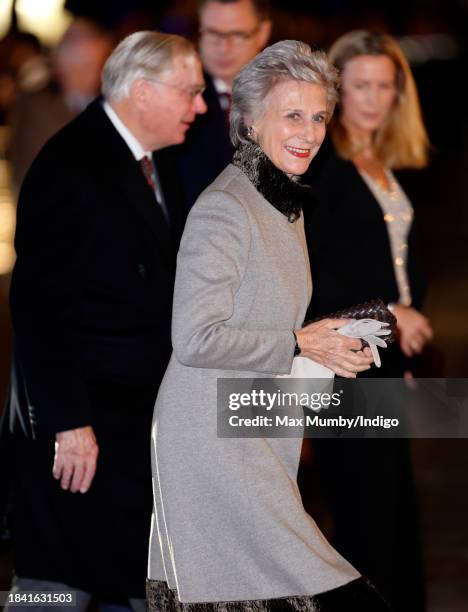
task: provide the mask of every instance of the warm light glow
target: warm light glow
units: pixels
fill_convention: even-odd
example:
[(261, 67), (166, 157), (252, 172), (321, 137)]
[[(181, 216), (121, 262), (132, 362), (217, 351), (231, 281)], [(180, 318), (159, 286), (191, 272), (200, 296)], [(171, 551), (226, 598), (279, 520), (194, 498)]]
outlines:
[(15, 216), (13, 203), (11, 197), (7, 198), (2, 197), (2, 190), (0, 190), (0, 243), (7, 242), (11, 243), (14, 234), (15, 226)]
[(8, 274), (12, 269), (15, 261), (15, 253), (13, 243), (16, 219), (15, 220), (16, 213), (13, 196), (10, 187), (10, 175), (9, 166), (4, 157), (5, 148), (8, 141), (8, 130), (5, 126), (0, 126), (0, 275)]
[(11, 18), (11, 9), (13, 0), (0, 0), (0, 38), (4, 36), (8, 30), (10, 26)]
[(61, 37), (71, 21), (71, 17), (64, 9), (65, 0), (17, 0), (16, 9), (18, 20), (18, 25), (21, 30), (29, 31), (37, 35), (44, 44), (49, 45), (55, 44)]
[(11, 194), (5, 189), (0, 189), (0, 275), (6, 274), (11, 271), (15, 260), (15, 253), (13, 245), (13, 241), (15, 226), (15, 210)]
[(15, 254), (13, 246), (5, 243), (0, 243), (0, 276), (11, 272), (15, 262)]

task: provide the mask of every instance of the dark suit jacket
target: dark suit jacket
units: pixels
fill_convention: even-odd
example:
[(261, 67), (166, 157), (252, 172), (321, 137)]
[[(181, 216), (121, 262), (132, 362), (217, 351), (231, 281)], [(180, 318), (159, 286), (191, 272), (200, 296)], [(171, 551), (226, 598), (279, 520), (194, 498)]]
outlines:
[[(399, 295), (395, 276), (387, 227), (380, 207), (352, 162), (343, 159), (337, 155), (331, 143), (327, 140), (302, 181), (311, 185), (315, 196), (309, 208), (304, 211), (314, 290), (308, 315), (318, 316), (374, 298), (380, 298), (386, 303), (398, 301)], [(416, 227), (413, 222), (408, 239), (408, 262), (407, 269), (414, 306), (420, 309), (425, 291), (425, 275), (421, 260)]]
[[(184, 219), (184, 208), (171, 152), (163, 149), (154, 155), (161, 186), (171, 217), (170, 229), (136, 160), (105, 114), (98, 99), (47, 143), (28, 171), (20, 195), (15, 243), (18, 257), (12, 277), (11, 304), (15, 349), (10, 401), (15, 429), (16, 571), (18, 575), (62, 582), (103, 596), (144, 597), (152, 496), (149, 446), (152, 415), (158, 388), (170, 355), (170, 325), (176, 253)], [(55, 432), (88, 425), (93, 426), (100, 450), (93, 484), (85, 496), (62, 491), (51, 475)]]
[(199, 195), (218, 175), (231, 161), (234, 150), (230, 141), (223, 111), (220, 105), (218, 95), (213, 84), (213, 79), (205, 73), (206, 89), (204, 96), (207, 107), (207, 112), (197, 117), (183, 144), (175, 148), (177, 153), (178, 165), (187, 207), (191, 208)]
[[(314, 197), (308, 209), (304, 210), (305, 225), (313, 282), (313, 295), (307, 314), (307, 320), (379, 297), (386, 303), (398, 302), (399, 294), (395, 276), (387, 227), (380, 207), (352, 162), (342, 159), (335, 151), (331, 141), (327, 140), (305, 174), (302, 180), (313, 187)], [(408, 257), (407, 270), (414, 306), (419, 309), (424, 297), (426, 281), (419, 248), (416, 227), (413, 222), (408, 239)], [(382, 361), (389, 363), (387, 348)], [(383, 369), (375, 372), (383, 375)]]
[(142, 384), (157, 384), (165, 369), (170, 352), (170, 320), (176, 251), (184, 217), (170, 152), (163, 150), (155, 154), (155, 162), (172, 218), (171, 231), (137, 162), (103, 111), (98, 100), (48, 142), (31, 167), (20, 194), (15, 244), (18, 257), (12, 278), (11, 305), (17, 362), (22, 372), (13, 381), (24, 379), (28, 400), (29, 416), (38, 430), (59, 431), (87, 425), (90, 421), (87, 387), (88, 382)]

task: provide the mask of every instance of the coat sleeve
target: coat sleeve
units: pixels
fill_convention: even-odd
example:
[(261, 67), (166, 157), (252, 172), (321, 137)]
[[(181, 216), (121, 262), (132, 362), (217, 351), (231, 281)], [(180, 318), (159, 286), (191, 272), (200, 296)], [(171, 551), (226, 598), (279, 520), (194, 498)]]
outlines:
[(202, 195), (189, 215), (178, 256), (172, 327), (172, 338), (175, 357), (186, 366), (215, 369), (244, 370), (275, 374), (290, 372), (294, 353), (294, 336), (291, 329), (252, 330), (234, 327), (230, 322), (235, 312), (237, 293), (242, 284), (251, 251), (251, 230), (248, 216), (242, 205), (234, 196), (222, 191), (212, 191)]
[(81, 255), (89, 240), (92, 217), (90, 201), (86, 197), (85, 178), (76, 176), (78, 171), (69, 165), (55, 145), (48, 145), (34, 162), (24, 181), (19, 200), (15, 241), (17, 260), (13, 274), (10, 296), (11, 312), (14, 333), (15, 357), (20, 366), (31, 424), (37, 432), (51, 433), (90, 425), (90, 408), (79, 360), (79, 351), (70, 321), (77, 306), (79, 290), (82, 284)]

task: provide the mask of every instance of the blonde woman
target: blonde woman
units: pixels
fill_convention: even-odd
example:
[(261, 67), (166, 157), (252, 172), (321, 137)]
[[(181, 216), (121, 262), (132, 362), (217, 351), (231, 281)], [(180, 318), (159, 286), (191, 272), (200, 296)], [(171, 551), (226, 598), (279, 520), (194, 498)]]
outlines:
[(308, 217), (307, 226), (314, 284), (320, 288), (314, 293), (309, 315), (325, 314), (374, 297), (379, 297), (390, 304), (398, 321), (401, 351), (386, 352), (384, 367), (377, 375), (390, 374), (399, 376), (405, 367), (403, 356), (410, 357), (420, 352), (433, 335), (428, 320), (419, 312), (424, 292), (424, 276), (417, 247), (412, 207), (393, 173), (394, 169), (424, 167), (427, 162), (428, 139), (422, 120), (415, 83), (406, 59), (395, 40), (388, 35), (354, 31), (341, 37), (331, 48), (329, 56), (341, 73), (341, 95), (337, 110), (329, 128), (329, 142), (307, 176), (316, 191), (318, 204)]
[[(401, 377), (408, 368), (408, 358), (419, 353), (432, 336), (429, 320), (420, 312), (425, 286), (415, 229), (413, 208), (392, 171), (402, 168), (420, 168), (426, 165), (429, 145), (421, 114), (415, 83), (406, 59), (396, 41), (391, 36), (359, 30), (346, 33), (334, 43), (328, 57), (338, 69), (341, 77), (340, 99), (329, 129), (329, 137), (303, 180), (314, 187), (316, 203), (304, 212), (314, 288), (308, 318), (330, 313), (373, 298), (380, 298), (389, 304), (397, 319), (400, 341), (385, 352), (381, 369), (367, 372), (363, 376)], [(313, 443), (335, 523), (335, 546), (378, 586), (397, 610), (424, 610), (414, 496), (407, 440), (324, 441)]]

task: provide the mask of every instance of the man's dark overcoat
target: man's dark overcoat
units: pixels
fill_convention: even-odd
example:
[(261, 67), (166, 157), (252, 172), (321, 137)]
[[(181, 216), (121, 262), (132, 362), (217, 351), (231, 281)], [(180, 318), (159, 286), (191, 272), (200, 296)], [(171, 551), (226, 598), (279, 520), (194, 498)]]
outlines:
[[(12, 278), (11, 307), (15, 346), (9, 408), (16, 449), (16, 573), (21, 576), (60, 581), (101, 595), (144, 597), (152, 496), (149, 447), (152, 412), (158, 388), (170, 354), (170, 323), (176, 251), (184, 220), (183, 206), (170, 150), (155, 152), (154, 159), (171, 220), (169, 226), (137, 162), (103, 110), (99, 99), (46, 143), (27, 175), (20, 195), (15, 243), (18, 257)], [(96, 475), (88, 494), (63, 492), (52, 476), (55, 432), (93, 425), (100, 450)]]

